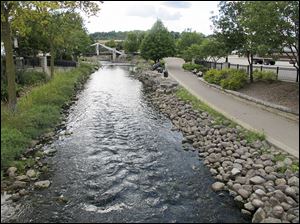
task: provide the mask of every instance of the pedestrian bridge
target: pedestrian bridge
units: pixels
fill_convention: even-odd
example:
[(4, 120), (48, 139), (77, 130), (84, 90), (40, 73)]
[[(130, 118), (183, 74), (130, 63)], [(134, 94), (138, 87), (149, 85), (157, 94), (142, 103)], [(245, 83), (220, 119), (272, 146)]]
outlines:
[(96, 53), (98, 57), (99, 55), (99, 48), (102, 47), (106, 49), (110, 52), (111, 52), (113, 57), (112, 56), (112, 61), (116, 61), (117, 56), (120, 55), (118, 56), (122, 55), (126, 55), (123, 52), (119, 51), (114, 48), (109, 47), (101, 43), (95, 43), (90, 46), (96, 46)]

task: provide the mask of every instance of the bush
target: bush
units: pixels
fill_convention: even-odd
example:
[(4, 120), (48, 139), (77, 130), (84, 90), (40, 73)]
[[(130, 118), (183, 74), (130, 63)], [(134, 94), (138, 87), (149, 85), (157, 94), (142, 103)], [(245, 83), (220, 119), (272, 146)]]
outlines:
[(277, 80), (277, 77), (275, 73), (271, 71), (261, 71), (255, 70), (253, 73), (253, 77), (255, 81), (274, 82), (273, 81)]
[(202, 66), (197, 64), (191, 63), (184, 63), (182, 66), (182, 67), (184, 70), (193, 71), (195, 69), (198, 71), (196, 72), (200, 71), (201, 67), (202, 69)]
[(241, 70), (229, 69), (225, 69), (221, 70), (211, 69), (205, 73), (204, 78), (207, 82), (214, 84), (219, 85), (226, 89), (236, 90), (241, 88), (245, 85), (247, 81), (247, 77), (248, 77), (245, 71)]
[(221, 83), (222, 88), (227, 89), (233, 90), (237, 90), (243, 87), (244, 87), (247, 82), (248, 75), (247, 77), (247, 75), (244, 71), (240, 70), (233, 70), (235, 71), (231, 72), (229, 76), (225, 79), (221, 80), (220, 85)]
[(45, 73), (44, 72), (32, 71), (18, 71), (16, 75), (18, 80), (18, 84), (23, 85), (32, 85), (40, 83), (45, 82), (47, 77)]
[(204, 78), (207, 82), (215, 84), (220, 85), (221, 80), (225, 79), (228, 75), (229, 73), (229, 69), (219, 70), (215, 69), (211, 69), (209, 70), (205, 73)]

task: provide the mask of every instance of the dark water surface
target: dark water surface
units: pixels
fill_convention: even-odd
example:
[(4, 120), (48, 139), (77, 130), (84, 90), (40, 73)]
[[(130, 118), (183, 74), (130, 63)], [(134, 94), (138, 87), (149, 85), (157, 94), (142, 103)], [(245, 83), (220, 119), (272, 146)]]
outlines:
[[(105, 66), (93, 74), (78, 97), (78, 101), (70, 108), (70, 113), (67, 120), (67, 130), (73, 134), (61, 136), (51, 144), (46, 145), (44, 149), (55, 148), (58, 152), (49, 161), (53, 170), (49, 177), (53, 184), (47, 189), (36, 192), (22, 202), (24, 207), (23, 211), (19, 216), (17, 222), (212, 222), (247, 222), (242, 217), (239, 209), (235, 206), (232, 198), (225, 192), (219, 195), (211, 190), (212, 178), (209, 171), (198, 158), (197, 153), (183, 150), (181, 143), (182, 135), (178, 132), (171, 131), (172, 123), (152, 106), (140, 82), (131, 77), (127, 67), (115, 67)], [(61, 203), (58, 199), (61, 195), (69, 202)]]

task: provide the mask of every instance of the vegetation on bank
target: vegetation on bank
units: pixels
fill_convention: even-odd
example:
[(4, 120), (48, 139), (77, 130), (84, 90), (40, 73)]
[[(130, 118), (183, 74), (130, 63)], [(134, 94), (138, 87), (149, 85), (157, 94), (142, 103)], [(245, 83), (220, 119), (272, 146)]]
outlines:
[[(37, 85), (39, 85), (46, 82), (47, 81), (47, 77), (46, 73), (42, 72), (34, 71), (27, 71), (21, 70), (16, 72), (16, 93), (17, 97), (20, 97), (23, 92)], [(1, 102), (7, 102), (8, 100), (8, 95), (7, 84), (6, 80), (2, 80), (1, 83)]]
[(62, 106), (69, 101), (75, 92), (75, 88), (78, 83), (87, 79), (92, 70), (95, 65), (91, 64), (81, 64), (81, 66), (70, 71), (56, 74), (49, 82), (33, 88), (32, 91), (25, 96), (20, 98), (17, 104), (17, 111), (11, 112), (5, 105), (1, 105), (1, 170), (9, 166), (11, 162), (15, 159), (31, 144), (32, 140), (36, 140), (45, 133), (52, 131), (55, 126), (60, 122)]

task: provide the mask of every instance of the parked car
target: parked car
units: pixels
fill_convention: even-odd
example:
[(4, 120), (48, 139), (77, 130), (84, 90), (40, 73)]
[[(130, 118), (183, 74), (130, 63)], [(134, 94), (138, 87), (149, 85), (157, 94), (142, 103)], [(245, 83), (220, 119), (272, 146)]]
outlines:
[(263, 64), (264, 59), (262, 58), (260, 58), (256, 57), (258, 58), (253, 58), (253, 63), (256, 64)]
[(266, 65), (270, 65), (268, 64), (272, 65), (275, 65), (275, 60), (271, 58), (264, 58), (263, 62), (264, 61), (263, 63)]

